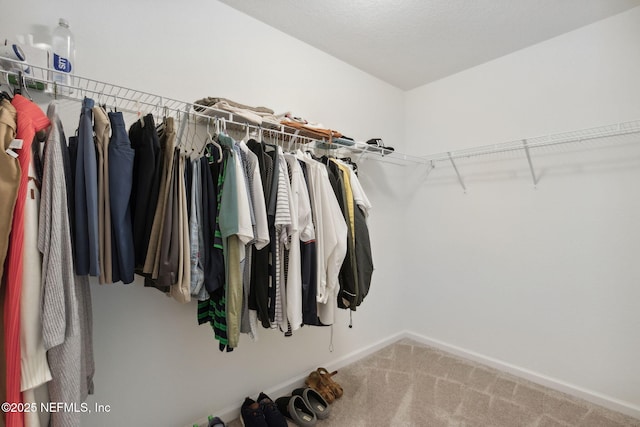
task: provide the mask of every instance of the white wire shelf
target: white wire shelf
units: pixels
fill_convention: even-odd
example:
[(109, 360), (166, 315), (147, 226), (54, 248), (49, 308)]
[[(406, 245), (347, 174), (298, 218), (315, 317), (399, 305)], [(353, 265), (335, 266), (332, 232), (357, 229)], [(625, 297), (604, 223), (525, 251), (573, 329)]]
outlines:
[(249, 123), (242, 117), (229, 112), (105, 82), (85, 77), (75, 75), (70, 85), (54, 83), (50, 77), (54, 71), (48, 68), (40, 67), (7, 58), (1, 58), (4, 68), (0, 68), (3, 78), (0, 83), (15, 87), (21, 82), (27, 95), (31, 91), (46, 92), (52, 97), (82, 101), (85, 96), (90, 96), (100, 103), (104, 102), (125, 112), (155, 111), (158, 116), (170, 114), (176, 116), (184, 114), (199, 121), (224, 120), (224, 124), (270, 134), (278, 134), (280, 143), (287, 148), (293, 148), (302, 145), (336, 155), (354, 157), (358, 160), (365, 158), (372, 158), (383, 162), (400, 165), (413, 164), (426, 166), (429, 173), (439, 162), (449, 162), (458, 176), (461, 186), (466, 190), (465, 186), (456, 164), (457, 160), (498, 154), (523, 152), (527, 159), (535, 185), (537, 181), (531, 156), (532, 150), (574, 143), (581, 143), (598, 140), (613, 140), (623, 136), (640, 135), (640, 120), (554, 134), (422, 156), (411, 155), (356, 141), (349, 146), (322, 139), (305, 131), (280, 124), (264, 122), (259, 126)]
[(457, 159), (469, 158), (513, 151), (524, 151), (526, 146), (530, 149), (554, 146), (572, 143), (578, 143), (601, 139), (633, 134), (640, 134), (640, 120), (621, 123), (542, 136), (511, 141), (503, 143), (480, 146), (423, 156), (420, 157), (428, 161), (450, 161), (450, 158)]
[(425, 160), (419, 157), (396, 153), (361, 142), (356, 142), (351, 146), (340, 145), (302, 129), (298, 129), (282, 124), (263, 121), (261, 125), (256, 125), (249, 122), (240, 115), (206, 106), (167, 97), (77, 75), (72, 76), (71, 84), (55, 83), (51, 77), (55, 71), (51, 69), (37, 66), (7, 58), (1, 58), (0, 72), (4, 76), (0, 84), (17, 87), (21, 84), (25, 95), (30, 95), (30, 91), (43, 92), (56, 99), (67, 99), (80, 102), (86, 97), (92, 97), (99, 103), (105, 103), (121, 111), (135, 113), (144, 111), (155, 112), (157, 116), (165, 115), (180, 116), (185, 114), (201, 123), (207, 123), (212, 120), (222, 120), (224, 126), (253, 130), (257, 133), (271, 135), (278, 134), (277, 140), (283, 145), (290, 148), (301, 146), (324, 150), (336, 155), (356, 156), (360, 159), (366, 156), (391, 163), (404, 164), (408, 162), (427, 164)]
[(532, 152), (538, 152), (545, 148), (554, 148), (565, 145), (595, 143), (619, 143), (634, 140), (631, 142), (640, 142), (640, 120), (636, 120), (620, 123), (535, 137), (496, 144), (473, 147), (465, 149), (422, 156), (429, 164), (429, 171), (433, 169), (438, 162), (449, 162), (456, 173), (461, 188), (466, 192), (466, 186), (457, 165), (456, 161), (459, 160), (506, 153), (523, 153), (526, 158), (534, 186), (537, 186), (538, 178), (533, 163)]

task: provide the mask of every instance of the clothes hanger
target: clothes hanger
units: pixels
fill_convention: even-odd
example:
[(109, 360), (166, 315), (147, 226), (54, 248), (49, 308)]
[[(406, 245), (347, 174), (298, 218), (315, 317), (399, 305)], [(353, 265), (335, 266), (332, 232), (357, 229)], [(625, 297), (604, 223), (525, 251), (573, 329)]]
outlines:
[[(2, 99), (6, 99), (10, 102), (12, 98), (10, 93), (4, 90), (0, 92), (0, 100)], [(6, 85), (9, 89), (11, 86), (9, 82), (9, 78), (8, 74), (5, 74), (5, 77)]]
[(0, 91), (0, 100), (5, 99), (9, 101), (9, 103), (12, 99), (11, 95), (7, 92), (6, 91), (2, 91), (1, 93)]
[[(211, 145), (217, 149), (218, 155), (216, 162), (221, 163), (223, 159), (223, 151), (221, 145), (216, 141), (214, 136), (216, 136), (211, 133), (210, 126), (210, 118), (207, 123), (207, 134), (209, 138), (210, 144)], [(217, 117), (216, 120), (216, 127), (219, 131), (219, 123)]]
[(181, 140), (178, 146), (182, 155), (190, 154), (193, 150), (192, 143), (193, 142), (191, 132), (190, 119), (190, 115), (187, 111), (185, 114), (185, 123), (184, 125), (186, 129), (186, 133)]
[(185, 110), (181, 113), (179, 110), (177, 116), (178, 126), (178, 130), (176, 140), (176, 149), (182, 150), (182, 144), (183, 146), (185, 127), (188, 127), (188, 112), (185, 106)]
[(14, 90), (13, 94), (16, 95), (20, 95), (24, 96), (23, 93), (23, 89), (26, 96), (27, 94), (28, 99), (32, 101), (33, 99), (31, 95), (27, 89), (24, 74), (21, 70), (20, 72), (19, 70), (17, 78), (18, 85)]
[[(206, 132), (207, 134), (205, 142), (202, 149), (201, 155), (207, 158), (209, 164), (218, 163), (222, 160), (222, 150), (220, 146), (215, 141), (213, 136), (210, 130), (210, 116), (207, 121), (207, 127)], [(215, 146), (219, 155), (217, 160), (212, 150)]]
[(103, 91), (100, 91), (97, 95), (97, 100), (96, 105), (106, 111), (106, 103), (104, 103), (102, 98), (103, 94)]
[(135, 108), (137, 116), (137, 118), (139, 121), (142, 127), (144, 128), (145, 124), (144, 115), (142, 114), (141, 107), (140, 98), (137, 98), (135, 102)]
[(22, 71), (19, 71), (17, 80), (18, 84), (18, 85), (14, 90), (13, 92), (14, 96), (17, 95), (21, 95), (22, 91)]
[(197, 128), (197, 118), (198, 118), (195, 112), (193, 114), (193, 134), (190, 141), (189, 142), (190, 152), (187, 153), (190, 157), (190, 158), (194, 159), (199, 156), (200, 151), (201, 153), (202, 147), (200, 147), (196, 152), (196, 146)]
[(28, 90), (26, 82), (26, 78), (24, 74), (22, 74), (22, 78), (20, 79), (21, 83), (20, 83), (22, 88), (26, 94), (28, 99), (32, 101), (33, 101), (33, 99), (29, 91)]
[(221, 133), (228, 136), (227, 134), (226, 123), (226, 119), (223, 117), (221, 117), (220, 120), (222, 125), (220, 134)]
[(118, 100), (116, 94), (112, 94), (113, 98), (114, 98), (114, 102), (113, 106), (111, 110), (111, 112), (118, 112), (117, 109)]

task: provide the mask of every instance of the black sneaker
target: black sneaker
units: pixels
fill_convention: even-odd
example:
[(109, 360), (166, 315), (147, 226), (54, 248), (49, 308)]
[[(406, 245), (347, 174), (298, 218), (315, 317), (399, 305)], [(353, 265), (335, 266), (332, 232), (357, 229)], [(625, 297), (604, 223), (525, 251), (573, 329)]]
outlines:
[(266, 420), (263, 412), (259, 404), (252, 399), (247, 397), (242, 405), (241, 410), (241, 421), (243, 426), (248, 427), (269, 427)]
[(226, 427), (225, 423), (218, 417), (209, 416), (208, 419), (208, 427)]
[(258, 402), (263, 412), (265, 418), (269, 427), (287, 427), (288, 424), (284, 415), (278, 410), (277, 406), (266, 394), (261, 392), (258, 398)]

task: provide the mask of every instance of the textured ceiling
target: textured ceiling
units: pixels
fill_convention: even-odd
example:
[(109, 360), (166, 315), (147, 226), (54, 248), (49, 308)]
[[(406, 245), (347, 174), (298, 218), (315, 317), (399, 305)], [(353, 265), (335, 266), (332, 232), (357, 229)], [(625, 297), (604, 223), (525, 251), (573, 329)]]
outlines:
[(317, 0), (220, 0), (224, 3), (389, 83), (402, 89), (411, 89), (548, 39), (640, 5), (639, 0)]

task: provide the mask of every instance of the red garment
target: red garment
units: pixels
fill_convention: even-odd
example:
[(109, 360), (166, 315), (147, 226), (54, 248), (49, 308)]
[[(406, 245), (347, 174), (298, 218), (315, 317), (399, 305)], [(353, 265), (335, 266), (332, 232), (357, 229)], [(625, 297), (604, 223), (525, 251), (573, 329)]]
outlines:
[[(5, 269), (5, 287), (4, 324), (6, 363), (6, 398), (8, 403), (22, 403), (22, 397), (20, 389), (21, 383), (20, 319), (20, 305), (22, 285), (24, 234), (24, 211), (27, 194), (28, 172), (31, 159), (31, 145), (37, 132), (46, 128), (50, 125), (50, 121), (42, 110), (34, 103), (20, 95), (15, 95), (11, 103), (17, 110), (17, 133), (16, 138), (23, 140), (22, 149), (16, 150), (19, 155), (18, 160), (22, 171), (13, 218)], [(22, 427), (24, 423), (23, 412), (7, 412), (6, 417), (6, 427)]]

